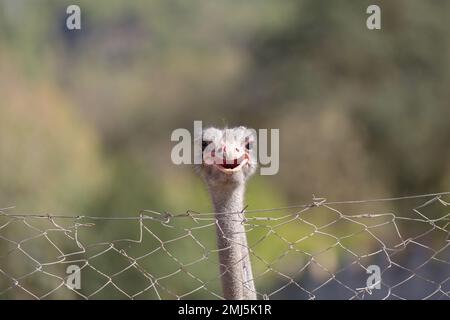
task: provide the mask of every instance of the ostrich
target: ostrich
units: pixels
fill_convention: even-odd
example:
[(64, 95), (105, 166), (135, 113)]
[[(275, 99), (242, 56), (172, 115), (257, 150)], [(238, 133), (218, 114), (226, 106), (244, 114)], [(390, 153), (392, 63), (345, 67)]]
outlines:
[(207, 128), (201, 134), (197, 133), (196, 139), (201, 139), (202, 145), (202, 163), (196, 166), (198, 172), (204, 179), (210, 193), (215, 211), (217, 235), (217, 242), (219, 251), (220, 271), (224, 298), (230, 300), (256, 300), (256, 293), (253, 278), (245, 228), (243, 223), (244, 215), (244, 197), (246, 180), (255, 172), (257, 164), (254, 149), (255, 136), (254, 131), (243, 127), (230, 129)]

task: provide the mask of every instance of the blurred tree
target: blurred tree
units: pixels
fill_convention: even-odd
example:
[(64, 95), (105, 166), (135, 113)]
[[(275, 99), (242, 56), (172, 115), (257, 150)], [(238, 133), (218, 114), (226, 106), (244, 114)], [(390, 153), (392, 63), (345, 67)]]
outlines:
[(16, 205), (19, 210), (49, 213), (66, 211), (79, 212), (95, 199), (105, 180), (108, 170), (101, 162), (100, 148), (95, 132), (85, 125), (65, 98), (52, 84), (45, 81), (28, 81), (14, 64), (12, 59), (8, 59), (8, 65), (3, 58), (0, 62), (0, 87), (2, 99), (0, 103), (0, 157), (2, 165), (0, 167), (0, 202), (3, 206)]
[[(360, 140), (371, 159), (371, 166), (389, 186), (389, 194), (409, 194), (438, 190), (442, 184), (449, 159), (450, 113), (449, 102), (450, 69), (448, 61), (450, 46), (450, 24), (446, 16), (450, 8), (449, 3), (444, 1), (425, 3), (421, 1), (401, 1), (382, 3), (382, 31), (370, 31), (365, 28), (365, 8), (374, 1), (363, 1), (356, 3), (349, 1), (302, 1), (297, 3), (294, 19), (288, 19), (284, 28), (275, 32), (257, 34), (249, 43), (253, 66), (235, 91), (226, 95), (236, 98), (226, 103), (242, 118), (251, 118), (258, 123), (273, 123), (273, 115), (297, 115), (294, 122), (299, 127), (309, 126), (301, 117), (306, 113), (321, 113), (321, 108), (338, 108), (350, 122), (353, 133), (338, 144)], [(323, 166), (339, 172), (338, 161), (324, 159)], [(346, 160), (345, 164), (350, 167), (359, 167), (359, 161)], [(339, 159), (346, 156), (337, 151), (332, 158)], [(314, 139), (314, 143), (327, 146), (326, 141)], [(315, 129), (311, 127), (311, 134), (315, 137)]]

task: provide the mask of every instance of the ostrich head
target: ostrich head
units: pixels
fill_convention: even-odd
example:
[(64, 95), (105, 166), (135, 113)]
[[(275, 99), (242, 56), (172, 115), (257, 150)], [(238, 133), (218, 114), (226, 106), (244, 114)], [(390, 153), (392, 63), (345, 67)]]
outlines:
[(256, 151), (255, 153), (256, 143), (256, 139), (254, 131), (241, 126), (235, 128), (227, 129), (207, 128), (196, 135), (196, 140), (201, 140), (202, 150), (202, 163), (196, 166), (197, 171), (203, 178), (210, 187), (223, 186), (232, 186), (244, 184), (247, 179), (255, 172), (257, 166)]

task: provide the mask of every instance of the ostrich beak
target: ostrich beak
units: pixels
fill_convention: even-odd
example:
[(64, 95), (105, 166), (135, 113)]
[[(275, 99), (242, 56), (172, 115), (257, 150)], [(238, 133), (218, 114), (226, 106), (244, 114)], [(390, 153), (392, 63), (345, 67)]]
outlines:
[(233, 164), (226, 164), (228, 163), (220, 164), (215, 164), (216, 167), (221, 171), (227, 174), (233, 174), (233, 173), (241, 170), (248, 162), (248, 158), (246, 156), (238, 165), (237, 160), (236, 161), (235, 159)]

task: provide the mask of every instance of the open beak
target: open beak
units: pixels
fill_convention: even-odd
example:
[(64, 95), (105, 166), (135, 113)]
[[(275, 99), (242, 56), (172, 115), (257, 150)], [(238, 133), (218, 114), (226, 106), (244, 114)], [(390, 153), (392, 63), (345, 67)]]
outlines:
[(244, 165), (246, 165), (248, 162), (248, 158), (244, 158), (239, 164), (237, 160), (234, 160), (234, 163), (230, 164), (226, 163), (220, 164), (215, 164), (216, 167), (221, 171), (227, 174), (231, 174), (238, 171), (242, 169)]

